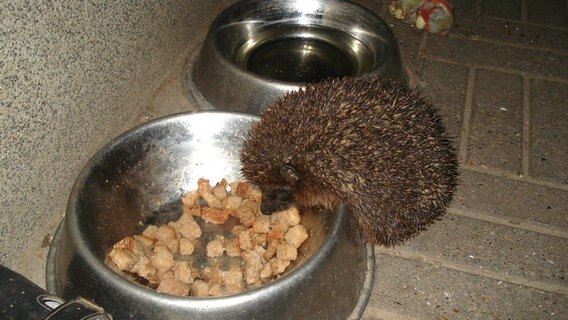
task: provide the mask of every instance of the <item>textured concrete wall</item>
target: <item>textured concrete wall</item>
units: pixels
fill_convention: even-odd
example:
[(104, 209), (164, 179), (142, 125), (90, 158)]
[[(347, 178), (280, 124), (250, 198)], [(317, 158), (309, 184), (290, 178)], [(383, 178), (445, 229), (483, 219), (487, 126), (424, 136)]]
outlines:
[(78, 172), (94, 152), (113, 137), (140, 122), (140, 115), (151, 94), (165, 77), (186, 57), (191, 46), (200, 41), (214, 16), (223, 7), (219, 2), (178, 0), (160, 1), (143, 0), (139, 1), (14, 1), (0, 0), (0, 246), (0, 263), (12, 265), (19, 259), (22, 250), (39, 235), (53, 234), (53, 228), (62, 217), (70, 189)]

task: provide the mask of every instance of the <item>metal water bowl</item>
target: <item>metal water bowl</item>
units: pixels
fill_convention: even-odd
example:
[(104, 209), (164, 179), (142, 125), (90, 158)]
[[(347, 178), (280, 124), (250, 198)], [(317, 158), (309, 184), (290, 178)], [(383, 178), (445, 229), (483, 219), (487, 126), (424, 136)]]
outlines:
[(298, 89), (308, 83), (330, 78), (374, 74), (408, 83), (410, 68), (405, 69), (393, 34), (386, 24), (372, 12), (352, 2), (340, 0), (320, 0), (316, 1), (280, 0), (272, 1), (248, 0), (237, 3), (225, 10), (215, 19), (200, 50), (190, 58), (185, 83), (189, 97), (201, 110), (218, 109), (258, 114), (272, 102), (287, 92)]

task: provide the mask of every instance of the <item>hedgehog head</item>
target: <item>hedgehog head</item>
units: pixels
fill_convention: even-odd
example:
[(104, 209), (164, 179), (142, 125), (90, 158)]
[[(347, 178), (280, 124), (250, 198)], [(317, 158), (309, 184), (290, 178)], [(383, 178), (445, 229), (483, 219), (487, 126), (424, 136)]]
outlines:
[(292, 206), (295, 202), (294, 195), (297, 187), (300, 182), (300, 175), (294, 166), (282, 159), (277, 160), (267, 156), (275, 153), (267, 153), (257, 149), (263, 147), (252, 147), (249, 145), (257, 140), (247, 140), (243, 149), (241, 160), (244, 164), (242, 170), (243, 175), (250, 181), (258, 186), (262, 193), (262, 198), (260, 207), (262, 213), (267, 215), (278, 211), (285, 210)]
[(297, 91), (290, 92), (277, 100), (264, 111), (259, 121), (252, 124), (241, 150), (241, 172), (246, 179), (259, 187), (262, 193), (261, 210), (265, 215), (286, 209), (293, 205), (303, 208), (314, 207), (331, 210), (338, 202), (336, 194), (330, 191), (338, 182), (332, 179), (336, 171), (331, 168), (337, 158), (332, 156), (326, 142), (321, 141), (322, 137), (332, 138), (337, 135), (336, 119), (320, 113), (324, 110), (324, 103), (335, 104), (336, 102), (326, 102), (344, 91), (336, 88), (333, 80), (329, 80), (326, 87), (310, 85)]
[(294, 198), (295, 188), (300, 178), (298, 173), (295, 168), (288, 164), (283, 164), (273, 168), (272, 167), (273, 173), (269, 175), (271, 181), (262, 182), (259, 186), (261, 189), (263, 194), (260, 207), (262, 214), (268, 214), (287, 209), (294, 204), (295, 200)]

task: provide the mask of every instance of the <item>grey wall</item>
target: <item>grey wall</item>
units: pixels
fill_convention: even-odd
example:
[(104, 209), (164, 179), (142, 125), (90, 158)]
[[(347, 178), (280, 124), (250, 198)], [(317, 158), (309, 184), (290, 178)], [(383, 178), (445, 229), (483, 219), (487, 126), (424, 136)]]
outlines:
[(0, 245), (0, 263), (10, 266), (15, 264), (31, 241), (53, 233), (54, 226), (61, 220), (69, 191), (78, 172), (94, 152), (113, 137), (141, 121), (140, 115), (151, 99), (152, 94), (169, 74), (180, 72), (179, 68), (192, 46), (201, 41), (212, 18), (225, 6), (222, 2), (202, 1), (75, 1), (12, 1), (0, 0)]

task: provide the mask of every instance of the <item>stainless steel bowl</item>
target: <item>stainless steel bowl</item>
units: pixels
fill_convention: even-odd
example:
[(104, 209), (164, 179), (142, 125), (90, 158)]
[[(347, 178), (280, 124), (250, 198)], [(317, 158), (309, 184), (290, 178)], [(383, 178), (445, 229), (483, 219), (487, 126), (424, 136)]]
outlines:
[(194, 189), (198, 178), (206, 177), (216, 182), (224, 177), (232, 180), (241, 179), (239, 172), (239, 150), (248, 128), (258, 117), (248, 115), (216, 112), (175, 115), (150, 122), (133, 129), (110, 142), (91, 159), (80, 174), (71, 192), (65, 217), (50, 250), (48, 261), (47, 286), (49, 291), (65, 298), (85, 297), (100, 305), (117, 319), (322, 319), (358, 318), (362, 314), (369, 297), (373, 280), (374, 258), (372, 246), (365, 246), (352, 227), (349, 216), (341, 205), (333, 212), (306, 212), (302, 218), (311, 235), (308, 241), (301, 247), (300, 258), (284, 276), (266, 285), (235, 295), (213, 298), (176, 297), (155, 292), (116, 273), (104, 264), (104, 257), (113, 243), (137, 231), (140, 221), (152, 216), (163, 222), (175, 219), (181, 214), (180, 196), (186, 191)]
[(288, 0), (245, 0), (237, 3), (219, 14), (212, 24), (201, 49), (191, 58), (185, 81), (188, 95), (201, 110), (217, 109), (258, 114), (273, 101), (288, 91), (295, 90), (310, 82), (316, 82), (328, 77), (357, 76), (371, 73), (408, 83), (411, 67), (403, 65), (394, 36), (386, 24), (372, 12), (350, 1), (338, 0), (312, 0), (308, 1)]

